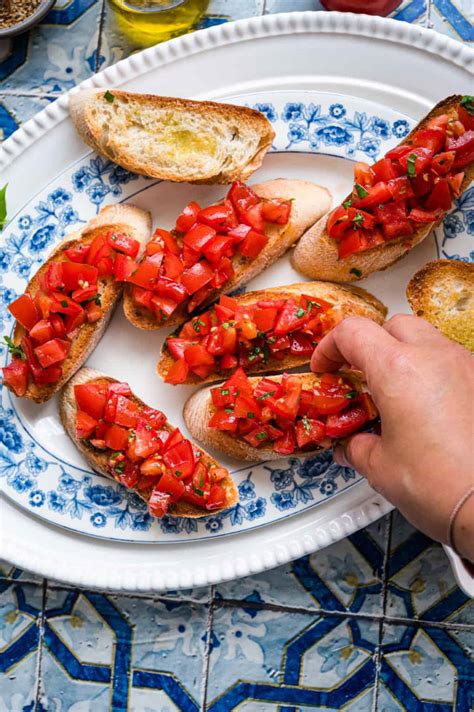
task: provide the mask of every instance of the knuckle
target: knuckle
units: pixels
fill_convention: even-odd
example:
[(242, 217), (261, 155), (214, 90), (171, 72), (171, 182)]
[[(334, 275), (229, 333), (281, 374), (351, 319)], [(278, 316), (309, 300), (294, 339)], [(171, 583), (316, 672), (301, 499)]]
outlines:
[(385, 327), (390, 327), (392, 326), (397, 328), (399, 327), (403, 327), (417, 319), (418, 318), (407, 314), (395, 314), (385, 323)]

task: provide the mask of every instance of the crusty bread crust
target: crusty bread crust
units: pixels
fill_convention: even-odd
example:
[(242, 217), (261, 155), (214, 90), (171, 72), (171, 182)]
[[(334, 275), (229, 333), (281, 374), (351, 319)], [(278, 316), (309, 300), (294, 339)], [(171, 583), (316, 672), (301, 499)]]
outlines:
[[(151, 233), (151, 216), (149, 212), (131, 205), (111, 205), (104, 208), (80, 230), (74, 233), (57, 245), (46, 261), (31, 279), (25, 291), (34, 296), (39, 289), (40, 279), (52, 261), (66, 259), (64, 254), (65, 250), (84, 244), (89, 244), (99, 232), (108, 227), (125, 232), (140, 242), (142, 250)], [(69, 354), (63, 364), (63, 375), (58, 382), (42, 386), (38, 386), (32, 382), (29, 385), (25, 397), (38, 403), (42, 403), (50, 399), (82, 365), (98, 343), (111, 317), (122, 292), (123, 287), (112, 278), (100, 278), (99, 283), (99, 293), (104, 311), (103, 317), (95, 323), (82, 325), (73, 341)], [(13, 334), (13, 342), (18, 346), (26, 330), (17, 322)]]
[[(337, 242), (328, 235), (326, 227), (328, 216), (327, 214), (301, 237), (292, 256), (292, 265), (297, 271), (311, 278), (341, 282), (350, 282), (365, 278), (371, 273), (385, 269), (400, 259), (429, 235), (439, 222), (420, 226), (413, 235), (355, 254), (339, 260)], [(452, 112), (462, 98), (459, 94), (447, 98), (437, 104), (418, 124), (399, 145), (410, 144), (414, 133), (425, 127), (430, 120), (444, 113)], [(474, 162), (465, 168), (465, 175), (461, 188), (461, 193), (465, 191), (474, 178)]]
[[(74, 393), (74, 386), (91, 382), (98, 382), (113, 383), (118, 381), (93, 369), (83, 368), (73, 377), (64, 389), (60, 397), (59, 408), (61, 420), (66, 431), (78, 449), (82, 453), (89, 464), (96, 472), (114, 480), (108, 469), (107, 465), (110, 455), (110, 451), (101, 451), (89, 445), (76, 437), (75, 426), (77, 408)], [(226, 501), (225, 506), (212, 512), (204, 511), (193, 504), (181, 501), (177, 503), (172, 515), (178, 517), (200, 518), (223, 511), (235, 505), (239, 499), (237, 487), (230, 475), (219, 482), (225, 491)], [(207, 466), (219, 466), (218, 462), (202, 449), (201, 461)], [(142, 408), (147, 405), (133, 393), (131, 399)], [(174, 431), (174, 426), (168, 422), (163, 426), (169, 432)], [(146, 501), (148, 496), (139, 495)]]
[(406, 293), (407, 299), (414, 313), (430, 322), (439, 329), (443, 334), (474, 352), (474, 264), (453, 260), (440, 259), (428, 263), (415, 273), (407, 287)]
[[(185, 422), (192, 436), (205, 445), (232, 457), (241, 460), (254, 462), (280, 459), (283, 458), (270, 447), (253, 448), (244, 440), (237, 439), (223, 431), (209, 428), (209, 420), (216, 410), (213, 406), (209, 388), (205, 388), (193, 394), (186, 402), (183, 412)], [(294, 374), (302, 383), (303, 389), (310, 389), (319, 383), (320, 375), (312, 373)], [(301, 457), (312, 456), (332, 447), (332, 441), (328, 438), (328, 442), (315, 450), (309, 451), (295, 450), (295, 455)], [(350, 371), (340, 375), (345, 377), (349, 376), (358, 390), (364, 390), (364, 385), (360, 372)], [(281, 381), (282, 375), (269, 377), (277, 383)], [(260, 377), (254, 377), (249, 379), (252, 384), (258, 381)]]
[[(379, 300), (368, 292), (360, 288), (340, 285), (324, 282), (304, 282), (273, 289), (268, 289), (250, 292), (236, 297), (236, 301), (241, 305), (251, 304), (264, 299), (287, 299), (305, 294), (316, 299), (320, 298), (332, 303), (335, 307), (332, 312), (337, 321), (350, 316), (363, 316), (371, 319), (379, 324), (383, 324), (388, 309)], [(246, 373), (270, 373), (286, 370), (309, 363), (309, 358), (290, 355), (281, 360), (270, 357), (266, 363), (258, 363)], [(157, 372), (164, 380), (175, 361), (166, 348), (166, 341), (162, 348), (160, 359), (157, 364)], [(205, 380), (191, 373), (184, 383), (202, 385), (206, 383), (222, 380), (228, 377), (218, 373), (212, 373)]]
[[(264, 156), (271, 146), (275, 135), (270, 123), (262, 113), (247, 107), (208, 101), (197, 101), (146, 94), (137, 94), (114, 89), (108, 90), (80, 90), (71, 96), (69, 105), (71, 117), (81, 138), (97, 152), (132, 172), (173, 182), (228, 183), (238, 178), (244, 180), (260, 167)], [(179, 141), (179, 128), (188, 131), (192, 127), (203, 158), (201, 171), (197, 173), (194, 165), (177, 151), (176, 155), (166, 157), (163, 152), (160, 165), (141, 151), (129, 146), (127, 139), (141, 134), (146, 139), (146, 134), (151, 130), (144, 119), (144, 112), (153, 112), (159, 125), (158, 113), (164, 113), (168, 117), (161, 125), (163, 134), (177, 135)], [(131, 126), (125, 125), (119, 130), (110, 122), (103, 126), (97, 116), (109, 112), (116, 115), (125, 107), (136, 109)], [(213, 125), (216, 131), (225, 131), (229, 145), (227, 154), (224, 150), (220, 161), (216, 160), (215, 153), (223, 146), (207, 146), (205, 140), (198, 140), (208, 133)], [(239, 154), (237, 159), (235, 144), (239, 141)], [(112, 102), (107, 102), (106, 95), (113, 98)]]
[[(214, 296), (203, 304), (202, 308), (211, 303), (221, 294), (231, 292), (247, 283), (284, 254), (310, 225), (329, 209), (331, 202), (331, 196), (328, 190), (305, 180), (275, 179), (251, 187), (259, 195), (266, 199), (279, 198), (293, 200), (290, 220), (287, 225), (268, 225), (267, 233), (270, 239), (257, 257), (253, 261), (238, 255), (233, 260), (235, 275), (221, 290), (216, 290)], [(158, 322), (150, 311), (135, 305), (131, 295), (131, 288), (127, 286), (124, 294), (123, 307), (126, 318), (137, 328), (148, 330), (172, 327), (183, 323), (190, 318), (185, 306), (177, 308), (173, 315), (165, 322)]]

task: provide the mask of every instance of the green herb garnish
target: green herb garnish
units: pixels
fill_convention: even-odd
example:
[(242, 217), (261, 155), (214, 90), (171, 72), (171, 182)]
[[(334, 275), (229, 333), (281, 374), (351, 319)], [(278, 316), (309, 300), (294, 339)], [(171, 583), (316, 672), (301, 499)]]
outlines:
[(342, 204), (345, 209), (347, 209), (352, 206), (352, 200), (350, 199), (347, 200), (342, 203), (344, 204)]
[(14, 357), (18, 357), (24, 362), (26, 362), (26, 356), (21, 346), (17, 346), (8, 336), (4, 336), (4, 339), (7, 345), (9, 353)]
[(258, 397), (257, 396), (256, 400), (263, 400), (274, 395), (276, 391), (270, 391)]
[(306, 311), (304, 308), (300, 307), (296, 313), (296, 317), (299, 318), (303, 317), (306, 313)]
[(121, 463), (116, 464), (114, 468), (115, 472), (119, 474), (123, 474), (125, 467), (125, 463), (123, 462), (119, 462)]
[(407, 170), (408, 176), (413, 178), (416, 177), (416, 161), (417, 155), (413, 153), (410, 153), (407, 159)]
[(6, 224), (7, 220), (6, 192), (8, 184), (5, 184), (1, 190), (0, 188), (0, 231), (2, 231)]
[(69, 307), (68, 306), (68, 302), (65, 298), (64, 300), (61, 300), (60, 304), (65, 308)]
[(350, 271), (350, 273), (355, 275), (355, 276), (359, 278), (362, 276), (362, 272), (358, 269), (356, 268), (352, 268)]
[(82, 301), (81, 303), (85, 304), (83, 303), (95, 302), (96, 305), (101, 306), (101, 300), (99, 295), (98, 294), (94, 296)]
[(116, 451), (112, 453), (111, 458), (111, 459), (115, 459), (121, 455), (121, 453), (120, 451)]
[(221, 390), (221, 394), (224, 395), (229, 395), (230, 391), (230, 390), (226, 388), (222, 388)]
[(224, 411), (225, 412), (229, 414), (232, 414), (233, 412), (233, 408), (225, 408)]
[(462, 97), (460, 104), (469, 114), (473, 115), (474, 113), (474, 96), (470, 95), (466, 95)]
[(256, 434), (256, 439), (260, 441), (262, 441), (268, 438), (268, 434), (265, 432), (261, 432)]
[(254, 417), (254, 413), (250, 411), (247, 414), (247, 418), (249, 419), (253, 419)]
[(350, 399), (351, 399), (359, 395), (357, 391), (349, 391), (346, 395), (345, 393), (345, 398)]
[(203, 320), (199, 319), (196, 320), (192, 322), (193, 329), (197, 332), (201, 331), (200, 330), (200, 326), (205, 326), (205, 322)]
[(193, 486), (192, 488), (195, 494), (202, 497), (204, 494), (203, 490), (200, 489)]
[(311, 429), (311, 425), (307, 416), (304, 416), (302, 419), (302, 423), (305, 431), (309, 433)]
[(355, 189), (359, 198), (363, 198), (369, 195), (368, 191), (362, 186), (360, 184), (356, 183), (355, 185)]
[(321, 308), (321, 304), (315, 301), (311, 301), (308, 303), (308, 307), (310, 311), (312, 310), (313, 306), (319, 309)]
[(108, 89), (104, 94), (104, 96), (105, 100), (109, 103), (113, 103), (115, 98), (113, 93), (111, 93)]
[(364, 221), (364, 217), (361, 213), (357, 212), (355, 217), (353, 218), (353, 222), (356, 226), (357, 227), (361, 226)]

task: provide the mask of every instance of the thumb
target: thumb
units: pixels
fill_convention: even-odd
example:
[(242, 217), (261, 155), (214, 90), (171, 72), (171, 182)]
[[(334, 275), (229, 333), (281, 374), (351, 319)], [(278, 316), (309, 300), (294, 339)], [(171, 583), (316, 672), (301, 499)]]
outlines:
[(368, 433), (361, 433), (351, 437), (342, 443), (338, 444), (334, 450), (334, 458), (337, 463), (343, 466), (349, 466), (353, 468), (366, 478), (375, 491), (384, 494), (384, 490), (382, 460), (383, 455), (381, 437), (377, 435)]

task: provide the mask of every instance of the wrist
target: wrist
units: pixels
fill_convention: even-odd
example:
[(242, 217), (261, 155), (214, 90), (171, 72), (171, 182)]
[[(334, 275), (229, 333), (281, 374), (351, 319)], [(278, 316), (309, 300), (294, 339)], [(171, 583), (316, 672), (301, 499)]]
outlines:
[(464, 497), (454, 511), (451, 520), (449, 542), (457, 553), (462, 557), (474, 563), (474, 487), (471, 487), (466, 493)]

